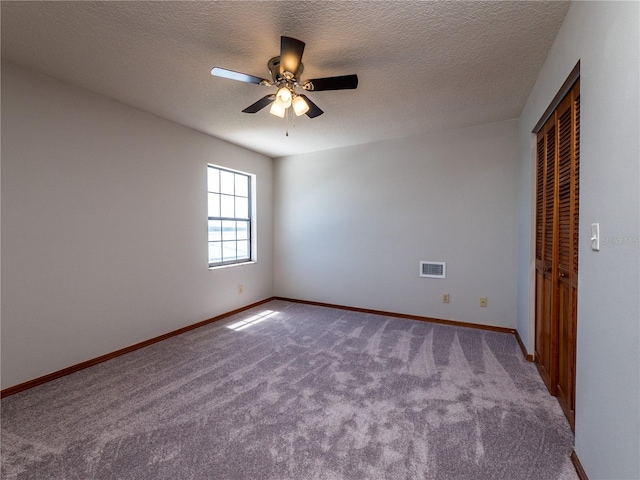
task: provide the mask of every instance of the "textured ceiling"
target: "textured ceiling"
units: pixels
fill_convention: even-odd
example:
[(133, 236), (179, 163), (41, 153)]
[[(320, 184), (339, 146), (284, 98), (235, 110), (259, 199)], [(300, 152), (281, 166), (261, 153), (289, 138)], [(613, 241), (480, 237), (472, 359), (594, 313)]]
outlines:
[[(568, 2), (522, 1), (458, 1), (348, 2), (321, 1), (213, 2), (15, 2), (1, 1), (2, 57), (27, 67), (242, 146), (276, 157), (406, 136), (437, 129), (472, 125), (518, 117), (569, 6)], [(213, 65), (269, 79), (266, 62), (279, 53), (280, 35), (292, 36), (306, 42), (303, 79), (357, 73), (359, 78), (358, 90), (311, 92), (307, 94), (326, 114), (316, 118), (300, 117), (285, 136), (285, 120), (270, 115), (267, 108), (255, 114), (240, 113), (242, 109), (276, 89), (210, 76)]]

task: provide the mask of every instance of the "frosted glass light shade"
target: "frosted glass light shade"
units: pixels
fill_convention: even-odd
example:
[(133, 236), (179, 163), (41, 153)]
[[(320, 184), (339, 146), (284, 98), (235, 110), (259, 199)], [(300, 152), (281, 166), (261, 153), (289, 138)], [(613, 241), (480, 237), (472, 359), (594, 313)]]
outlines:
[(286, 109), (277, 103), (275, 100), (270, 109), (270, 113), (281, 118), (284, 118)]
[(300, 116), (308, 112), (309, 108), (309, 106), (305, 100), (300, 96), (298, 96), (293, 99), (293, 107), (294, 111), (297, 116)]
[(291, 105), (292, 101), (292, 97), (291, 93), (288, 88), (284, 87), (277, 91), (275, 102), (273, 102), (286, 109)]

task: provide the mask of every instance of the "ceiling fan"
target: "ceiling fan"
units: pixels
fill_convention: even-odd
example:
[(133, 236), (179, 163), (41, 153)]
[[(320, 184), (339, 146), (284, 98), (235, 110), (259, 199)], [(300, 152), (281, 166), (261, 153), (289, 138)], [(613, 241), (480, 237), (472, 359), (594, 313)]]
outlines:
[(256, 113), (271, 104), (270, 114), (283, 118), (290, 106), (297, 116), (305, 114), (311, 119), (325, 113), (305, 95), (296, 92), (296, 88), (300, 88), (305, 91), (319, 91), (353, 89), (357, 88), (359, 78), (355, 74), (314, 79), (302, 81), (301, 76), (304, 66), (301, 61), (305, 45), (302, 41), (286, 36), (281, 36), (281, 43), (280, 56), (273, 57), (268, 61), (267, 66), (272, 78), (270, 80), (218, 67), (212, 68), (211, 75), (270, 87), (275, 86), (279, 88), (276, 93), (267, 95), (243, 110), (244, 113)]

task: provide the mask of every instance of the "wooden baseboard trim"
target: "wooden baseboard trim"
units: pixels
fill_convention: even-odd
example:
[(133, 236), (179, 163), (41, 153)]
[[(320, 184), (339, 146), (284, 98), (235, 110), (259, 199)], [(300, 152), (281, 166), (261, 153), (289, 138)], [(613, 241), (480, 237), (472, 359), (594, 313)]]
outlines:
[(279, 300), (310, 305), (320, 306), (359, 312), (364, 313), (368, 313), (393, 317), (448, 325), (469, 328), (506, 333), (514, 334), (525, 359), (530, 362), (534, 362), (534, 356), (528, 353), (517, 329), (479, 324), (475, 324), (452, 320), (447, 320), (430, 317), (369, 309), (357, 307), (346, 306), (305, 300), (280, 297), (273, 297), (274, 300)]
[(430, 317), (392, 312), (356, 307), (331, 304), (327, 303), (281, 297), (274, 297), (273, 300), (279, 300), (310, 305), (339, 309), (363, 313), (367, 313), (392, 317), (406, 319), (442, 324), (446, 325), (484, 330), (514, 334), (518, 331), (510, 328), (470, 323), (452, 320), (447, 320)]
[(517, 341), (522, 351), (524, 357), (527, 361), (532, 362), (534, 361), (534, 358), (532, 354), (528, 354), (527, 350), (521, 338), (517, 329), (514, 332)]
[(587, 475), (579, 460), (575, 451), (576, 450), (573, 450), (570, 457), (578, 476), (580, 480), (589, 480)]
[(260, 301), (208, 319), (167, 333), (101, 356), (85, 361), (17, 385), (4, 389), (0, 391), (0, 399), (29, 389), (76, 372), (92, 366), (145, 347), (172, 337), (209, 324), (265, 303), (272, 300), (272, 297)]

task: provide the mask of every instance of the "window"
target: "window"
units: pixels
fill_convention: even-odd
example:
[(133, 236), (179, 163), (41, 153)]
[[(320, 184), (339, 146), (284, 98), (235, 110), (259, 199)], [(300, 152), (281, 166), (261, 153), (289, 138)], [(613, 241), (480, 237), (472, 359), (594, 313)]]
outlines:
[(252, 216), (251, 187), (252, 175), (209, 165), (208, 170), (208, 245), (209, 267), (249, 262), (252, 258), (251, 245), (251, 226)]

